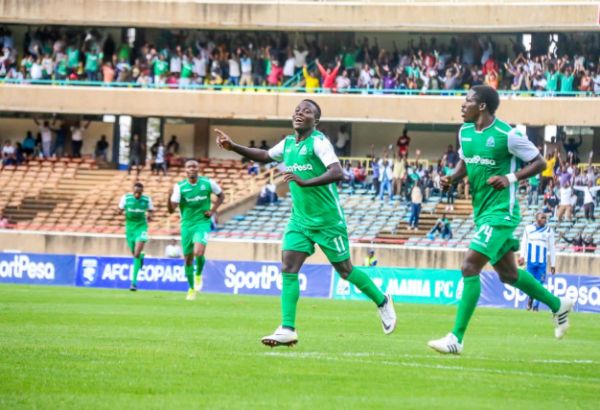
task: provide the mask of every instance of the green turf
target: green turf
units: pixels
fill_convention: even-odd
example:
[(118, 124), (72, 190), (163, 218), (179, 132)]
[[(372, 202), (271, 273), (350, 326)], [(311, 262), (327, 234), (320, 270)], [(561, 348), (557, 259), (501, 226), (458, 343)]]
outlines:
[(563, 341), (554, 340), (550, 314), (496, 309), (477, 309), (466, 339), (463, 357), (444, 357), (426, 348), (426, 340), (444, 335), (451, 327), (456, 308), (399, 304), (399, 327), (392, 336), (383, 335), (373, 304), (362, 302), (301, 299), (298, 322), (300, 341), (297, 347), (272, 349), (262, 346), (258, 340), (276, 327), (279, 317), (279, 298), (202, 294), (195, 302), (185, 302), (183, 293), (108, 290), (4, 285), (0, 287), (0, 409), (47, 408), (107, 409), (154, 408), (176, 409), (191, 408), (329, 408), (552, 409), (598, 408), (600, 385), (600, 315), (573, 314), (571, 331)]

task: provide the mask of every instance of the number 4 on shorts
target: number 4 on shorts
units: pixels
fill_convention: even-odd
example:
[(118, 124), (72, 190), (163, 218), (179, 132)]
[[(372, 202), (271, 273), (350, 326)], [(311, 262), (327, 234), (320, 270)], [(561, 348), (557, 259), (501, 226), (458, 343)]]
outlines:
[(490, 240), (493, 233), (494, 228), (488, 225), (482, 225), (479, 229), (476, 234), (480, 239), (481, 240), (487, 244)]

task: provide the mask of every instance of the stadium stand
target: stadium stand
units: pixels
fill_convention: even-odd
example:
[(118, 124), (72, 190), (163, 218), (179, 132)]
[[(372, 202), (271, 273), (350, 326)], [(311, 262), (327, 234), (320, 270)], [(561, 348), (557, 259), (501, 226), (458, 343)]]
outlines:
[[(168, 215), (166, 207), (166, 198), (171, 187), (186, 176), (183, 168), (171, 168), (167, 176), (154, 176), (146, 169), (142, 171), (139, 177), (115, 170), (98, 170), (93, 160), (64, 158), (60, 160), (35, 160), (26, 165), (18, 166), (6, 166), (0, 174), (0, 212), (9, 219), (12, 228), (34, 230), (103, 233), (122, 233), (124, 224), (123, 216), (117, 216), (116, 211), (119, 200), (124, 193), (129, 192), (137, 180), (145, 185), (145, 193), (154, 198), (155, 206), (155, 219), (148, 225), (152, 234), (177, 234), (179, 230), (179, 214)], [(273, 168), (256, 176), (250, 176), (241, 161), (227, 160), (201, 159), (201, 175), (215, 179), (225, 192), (224, 209), (255, 194), (271, 177), (276, 179), (277, 169)]]

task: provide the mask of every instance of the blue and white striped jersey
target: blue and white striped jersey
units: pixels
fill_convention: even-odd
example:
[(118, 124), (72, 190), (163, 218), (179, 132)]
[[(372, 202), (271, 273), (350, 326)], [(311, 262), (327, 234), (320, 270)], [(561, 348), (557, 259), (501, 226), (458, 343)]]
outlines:
[(520, 256), (524, 258), (527, 263), (541, 264), (546, 265), (549, 253), (550, 259), (550, 267), (556, 267), (555, 235), (553, 229), (548, 226), (540, 227), (535, 224), (531, 224), (525, 227), (520, 247)]

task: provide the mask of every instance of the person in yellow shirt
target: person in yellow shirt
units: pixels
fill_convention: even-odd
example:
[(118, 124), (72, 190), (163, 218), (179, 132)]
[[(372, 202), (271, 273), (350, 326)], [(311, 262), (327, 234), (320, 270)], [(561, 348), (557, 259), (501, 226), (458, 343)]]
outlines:
[(320, 87), (320, 84), (319, 79), (311, 69), (310, 73), (307, 68), (307, 67), (306, 63), (303, 67), (303, 74), (305, 81), (305, 88), (307, 93), (314, 93), (316, 89)]
[(554, 152), (547, 154), (546, 164), (546, 168), (541, 173), (542, 178), (540, 190), (543, 195), (550, 180), (554, 179), (554, 170), (556, 163), (558, 155), (558, 150), (554, 150)]
[(371, 267), (372, 267), (376, 266), (378, 262), (376, 257), (375, 256), (375, 252), (373, 249), (369, 249), (368, 251), (368, 255), (369, 256), (365, 257), (364, 264), (364, 266)]

